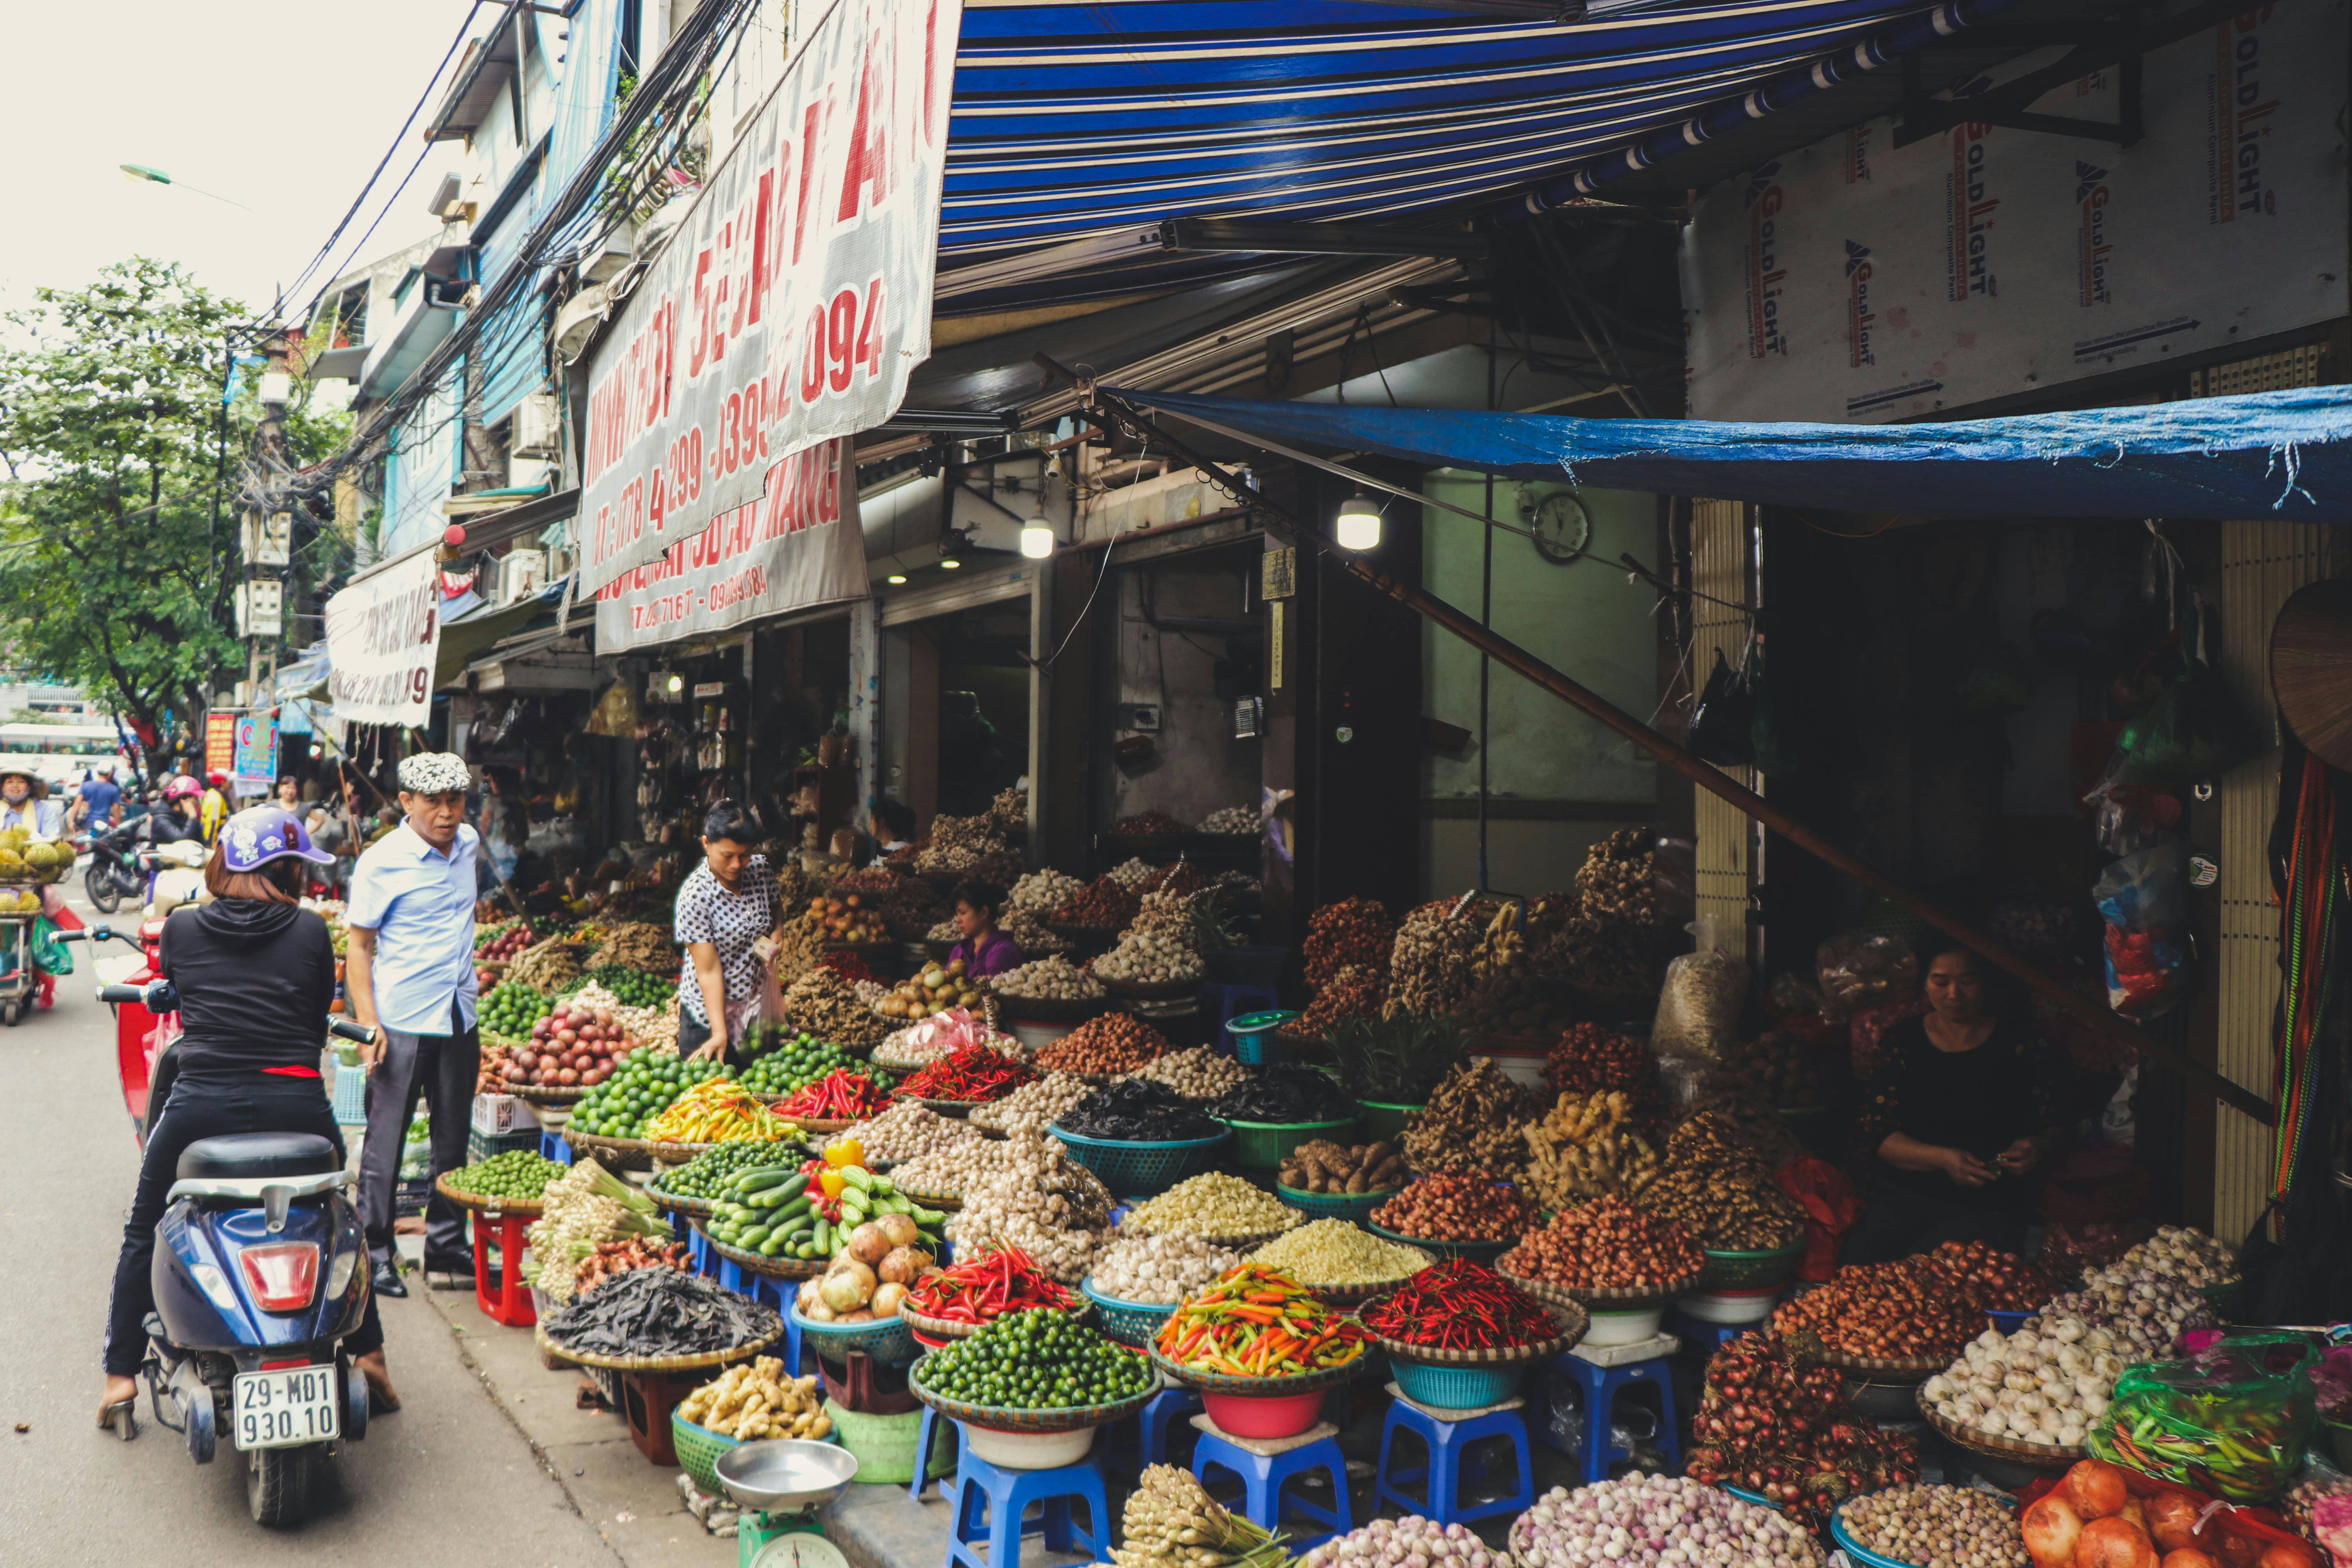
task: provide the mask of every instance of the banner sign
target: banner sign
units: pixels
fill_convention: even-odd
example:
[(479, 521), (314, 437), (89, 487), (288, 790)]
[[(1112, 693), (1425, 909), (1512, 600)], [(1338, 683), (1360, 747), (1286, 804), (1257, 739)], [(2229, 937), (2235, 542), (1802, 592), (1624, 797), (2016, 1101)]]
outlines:
[[(2079, 137), (1969, 124), (1896, 148), (1892, 120), (1875, 120), (1717, 185), (1704, 195), (1683, 237), (1690, 409), (1697, 418), (1868, 423), (1914, 419), (2121, 369), (2149, 366), (2340, 318), (2347, 312), (2347, 195), (2339, 121), (2346, 107), (2346, 0), (2254, 9), (2146, 57), (2143, 138), (2128, 148)], [(2036, 113), (2116, 122), (2120, 74), (2107, 70), (2052, 89), (2032, 106)]]
[(278, 723), (268, 711), (247, 711), (236, 714), (233, 734), (232, 793), (237, 795), (267, 794), (274, 785), (278, 771)]
[(772, 466), (819, 442), (879, 426), (901, 405), (912, 369), (928, 356), (935, 254), (961, 0), (835, 0), (613, 323), (591, 373), (579, 532), (583, 589), (597, 591), (628, 570), (656, 561), (716, 517), (756, 500)]
[(441, 626), (441, 584), (437, 547), (433, 546), (380, 570), (332, 595), (325, 608), (330, 695), (336, 719), (341, 722), (422, 727), (428, 721)]
[(231, 772), (235, 758), (235, 726), (239, 714), (232, 710), (217, 710), (206, 712), (205, 731), (205, 772), (207, 777), (215, 772), (226, 775)]
[(628, 571), (596, 594), (596, 647), (600, 653), (619, 653), (721, 629), (790, 610), (862, 597), (868, 588), (865, 547), (855, 500), (855, 465), (847, 440), (835, 438), (771, 465), (761, 498), (717, 517), (700, 531), (677, 542), (655, 563)]

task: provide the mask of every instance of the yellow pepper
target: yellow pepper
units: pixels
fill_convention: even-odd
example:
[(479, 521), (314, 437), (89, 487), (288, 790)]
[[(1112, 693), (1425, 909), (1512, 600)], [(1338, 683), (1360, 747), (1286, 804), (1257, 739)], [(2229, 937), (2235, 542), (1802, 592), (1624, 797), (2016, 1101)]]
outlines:
[(860, 1142), (853, 1137), (843, 1137), (824, 1146), (824, 1154), (828, 1164), (837, 1167), (863, 1164), (865, 1152)]
[(819, 1173), (818, 1181), (821, 1189), (827, 1198), (837, 1198), (847, 1185), (846, 1178), (836, 1169), (827, 1169)]

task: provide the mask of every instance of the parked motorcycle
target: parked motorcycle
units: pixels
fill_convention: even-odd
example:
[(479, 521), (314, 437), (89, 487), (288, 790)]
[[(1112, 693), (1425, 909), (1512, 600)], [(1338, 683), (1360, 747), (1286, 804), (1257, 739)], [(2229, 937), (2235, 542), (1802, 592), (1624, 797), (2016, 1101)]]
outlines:
[[(305, 1516), (316, 1469), (341, 1444), (363, 1439), (368, 1423), (368, 1387), (340, 1342), (362, 1321), (369, 1287), (363, 1231), (343, 1190), (351, 1179), (331, 1142), (310, 1133), (249, 1133), (198, 1140), (183, 1152), (160, 1223), (152, 1277), (157, 1310), (147, 1319), (148, 1356), (141, 1370), (155, 1423), (182, 1436), (194, 1463), (213, 1462), (223, 1433), (246, 1460), (248, 1510), (264, 1526), (289, 1525)], [(98, 999), (161, 1016), (177, 1013), (177, 999), (168, 980), (101, 987)], [(127, 1405), (113, 1411), (114, 1430), (125, 1442), (136, 1436), (136, 1415)], [(332, 1019), (328, 1027), (341, 1037), (364, 1040), (369, 1033), (349, 1020)]]
[(84, 888), (93, 905), (105, 913), (116, 912), (123, 897), (144, 896), (148, 874), (141, 860), (141, 823), (134, 821), (93, 829), (76, 840), (77, 850), (88, 859)]

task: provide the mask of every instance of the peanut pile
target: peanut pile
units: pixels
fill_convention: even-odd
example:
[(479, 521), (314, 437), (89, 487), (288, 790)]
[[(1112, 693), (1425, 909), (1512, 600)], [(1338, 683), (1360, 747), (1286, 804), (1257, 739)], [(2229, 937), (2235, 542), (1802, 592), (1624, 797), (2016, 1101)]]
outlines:
[(1145, 1066), (1160, 1057), (1167, 1049), (1167, 1040), (1154, 1027), (1128, 1014), (1105, 1014), (1085, 1023), (1038, 1052), (1034, 1062), (1041, 1070), (1101, 1075), (1125, 1074)]
[(1311, 916), (1302, 947), (1306, 980), (1310, 985), (1322, 986), (1335, 978), (1342, 970), (1352, 967), (1376, 973), (1386, 968), (1395, 937), (1395, 927), (1379, 900), (1357, 896), (1318, 908)]

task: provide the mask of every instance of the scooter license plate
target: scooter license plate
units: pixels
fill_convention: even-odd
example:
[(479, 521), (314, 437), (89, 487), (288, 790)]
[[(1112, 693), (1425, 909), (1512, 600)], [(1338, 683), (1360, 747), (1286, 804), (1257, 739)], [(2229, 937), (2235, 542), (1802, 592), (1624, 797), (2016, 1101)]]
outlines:
[(341, 1405), (335, 1368), (331, 1364), (237, 1374), (233, 1383), (232, 1433), (237, 1450), (291, 1447), (339, 1437)]

